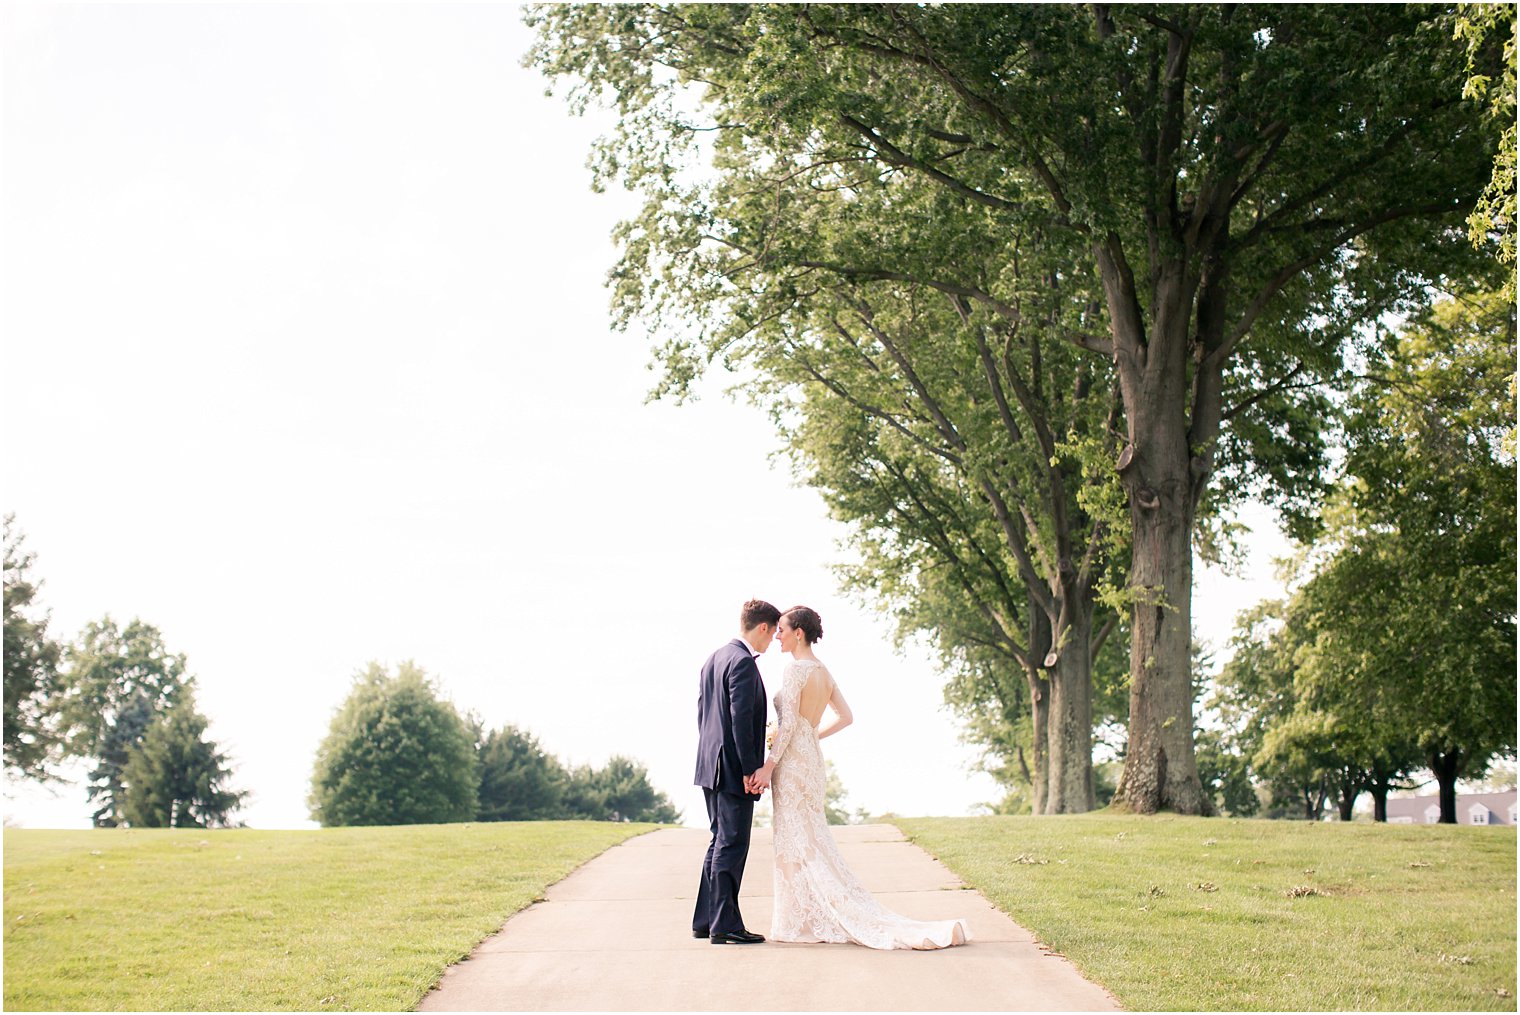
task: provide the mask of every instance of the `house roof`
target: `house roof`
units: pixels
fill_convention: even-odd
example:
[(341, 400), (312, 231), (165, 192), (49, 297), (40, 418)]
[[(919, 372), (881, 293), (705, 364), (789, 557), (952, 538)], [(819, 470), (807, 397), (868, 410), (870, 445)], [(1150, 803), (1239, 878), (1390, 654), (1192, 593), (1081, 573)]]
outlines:
[[(1459, 821), (1463, 820), (1474, 803), (1481, 803), (1489, 809), (1499, 824), (1512, 824), (1508, 809), (1517, 802), (1517, 791), (1497, 793), (1461, 794), (1456, 797), (1456, 811)], [(1428, 795), (1415, 797), (1389, 798), (1387, 802), (1388, 818), (1407, 817), (1423, 820), (1427, 808), (1433, 805), (1439, 806), (1439, 795)]]

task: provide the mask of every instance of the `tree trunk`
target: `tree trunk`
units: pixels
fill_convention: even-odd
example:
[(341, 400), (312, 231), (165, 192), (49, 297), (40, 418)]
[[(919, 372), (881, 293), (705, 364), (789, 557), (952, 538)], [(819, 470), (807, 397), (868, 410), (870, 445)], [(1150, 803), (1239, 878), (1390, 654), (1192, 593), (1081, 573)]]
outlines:
[(1387, 823), (1387, 803), (1389, 788), (1386, 782), (1375, 782), (1369, 790), (1374, 800), (1374, 813), (1373, 818), (1374, 822)]
[(1048, 787), (1043, 814), (1079, 813), (1092, 810), (1096, 805), (1092, 768), (1092, 680), (1089, 648), (1092, 604), (1087, 597), (1073, 592), (1068, 615), (1068, 625), (1056, 663), (1049, 669), (1050, 707), (1048, 722)]
[[(1046, 813), (1046, 804), (1049, 781), (1049, 743), (1048, 739), (1050, 696), (1050, 682), (1045, 672), (1032, 665), (1026, 671), (1030, 691), (1034, 768), (1032, 813), (1038, 815)], [(1042, 660), (1050, 648), (1050, 626), (1048, 616), (1030, 596), (1029, 659)]]
[(1375, 761), (1369, 773), (1367, 788), (1374, 800), (1374, 822), (1387, 822), (1387, 799), (1395, 781), (1402, 772), (1399, 768), (1384, 768), (1381, 762)]
[(1461, 750), (1454, 750), (1447, 753), (1432, 753), (1429, 757), (1430, 768), (1438, 783), (1440, 812), (1439, 823), (1446, 824), (1457, 824), (1455, 783), (1462, 773), (1463, 759)]
[(1367, 785), (1368, 774), (1364, 771), (1347, 764), (1335, 772), (1333, 779), (1340, 821), (1348, 822), (1352, 820), (1355, 803)]
[(1205, 812), (1205, 800), (1194, 757), (1190, 636), (1192, 520), (1185, 435), (1175, 422), (1169, 443), (1178, 446), (1137, 450), (1137, 461), (1144, 459), (1128, 479), (1133, 539), (1130, 589), (1135, 597), (1131, 612), (1131, 691), (1127, 749), (1123, 775), (1114, 800), (1119, 807), (1142, 814), (1165, 810), (1197, 815)]
[[(1141, 813), (1169, 810), (1184, 814), (1203, 814), (1210, 808), (1198, 774), (1193, 747), (1191, 644), (1192, 532), (1194, 517), (1194, 460), (1187, 433), (1189, 309), (1196, 280), (1184, 268), (1185, 258), (1162, 264), (1152, 283), (1149, 342), (1132, 276), (1114, 237), (1096, 250), (1107, 300), (1130, 442), (1120, 467), (1128, 498), (1132, 526), (1130, 712), (1124, 772), (1114, 799), (1115, 808)], [(1207, 459), (1199, 458), (1199, 480), (1208, 472)]]

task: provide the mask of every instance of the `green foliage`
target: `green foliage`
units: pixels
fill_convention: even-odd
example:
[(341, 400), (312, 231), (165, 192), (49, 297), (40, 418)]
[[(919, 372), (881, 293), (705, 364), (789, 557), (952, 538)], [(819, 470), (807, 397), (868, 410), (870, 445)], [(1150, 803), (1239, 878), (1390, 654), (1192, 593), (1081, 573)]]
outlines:
[(116, 718), (107, 729), (99, 746), (95, 764), (88, 776), (88, 798), (100, 805), (92, 814), (92, 821), (98, 827), (116, 827), (125, 821), (125, 771), (158, 713), (147, 695), (140, 694), (126, 702), (117, 711)]
[(154, 829), (71, 831), (5, 829), (4, 1005), (9, 1011), (412, 1011), (448, 968), (574, 869), (618, 842), (650, 830), (647, 825), (582, 822), (535, 822), (294, 831)]
[(614, 756), (600, 770), (581, 765), (571, 772), (565, 794), (566, 814), (597, 820), (651, 822), (670, 824), (679, 823), (680, 815), (666, 796), (650, 784), (645, 767), (623, 756)]
[[(1134, 277), (1161, 284), (1164, 266), (1181, 257), (1196, 289), (1184, 299), (1219, 298), (1229, 330), (1198, 337), (1220, 347), (1200, 369), (1219, 368), (1226, 425), (1217, 439), (1200, 427), (1195, 455), (1219, 455), (1216, 501), (1264, 487), (1280, 492), (1291, 517), (1302, 520), (1323, 476), (1314, 382), (1335, 374), (1350, 329), (1413, 293), (1409, 281), (1453, 262), (1449, 230), (1429, 218), (1477, 194), (1501, 128), (1481, 125), (1457, 98), (1468, 75), (1489, 73), (1499, 61), (1484, 50), (1470, 63), (1452, 39), (1453, 17), (1438, 7), (1180, 5), (1166, 18), (1135, 8), (989, 6), (540, 4), (528, 12), (540, 40), (526, 61), (567, 86), (573, 109), (607, 100), (621, 117), (593, 160), (598, 186), (619, 181), (649, 196), (645, 212), (618, 232), (626, 254), (611, 276), (619, 318), (669, 323), (663, 390), (679, 392), (713, 360), (742, 357), (731, 340), (771, 323), (770, 312), (833, 288), (833, 277), (864, 285), (878, 279), (959, 296), (1005, 321), (1038, 322), (1048, 338), (1091, 349), (1108, 329), (1093, 252), (1104, 243), (1129, 255)], [(1062, 296), (1089, 321), (1050, 320), (1023, 305), (1048, 261), (1059, 273)], [(1163, 327), (1160, 291), (1141, 283), (1133, 293), (1152, 328)], [(1179, 398), (1195, 365), (1180, 355), (1166, 367)], [(716, 174), (684, 171), (708, 159)], [(1188, 404), (1166, 406), (1186, 420)]]
[(195, 709), (193, 696), (187, 692), (169, 711), (154, 718), (123, 768), (124, 797), (121, 811), (127, 825), (134, 827), (211, 827), (232, 825), (231, 815), (247, 796), (246, 792), (229, 790), (226, 785), (231, 773), (225, 754), (205, 738), (207, 719)]
[(319, 747), (314, 767), (310, 805), (313, 818), (324, 825), (375, 825), (422, 824), (469, 820), (476, 816), (477, 777), (474, 744), (469, 731), (452, 704), (440, 699), (422, 669), (411, 662), (402, 662), (393, 677), (374, 661), (356, 675), (348, 698), (335, 714), (328, 734)]
[(586, 819), (601, 821), (679, 823), (680, 814), (665, 794), (655, 789), (644, 766), (623, 756), (614, 756), (600, 769), (585, 764), (570, 770), (557, 758), (544, 750), (535, 736), (510, 725), (477, 738), (479, 785), (478, 821), (504, 821)]
[(94, 759), (95, 765), (89, 776), (88, 797), (98, 805), (92, 819), (99, 826), (114, 826), (122, 820), (123, 789), (121, 776), (129, 758), (155, 717), (172, 709), (193, 687), (193, 679), (187, 675), (185, 655), (169, 653), (158, 629), (135, 618), (123, 629), (108, 615), (100, 621), (89, 623), (67, 649), (60, 679), (63, 689), (58, 710), (68, 755)]
[(479, 745), (479, 783), (477, 819), (483, 821), (545, 820), (565, 816), (564, 797), (568, 775), (559, 761), (544, 751), (533, 735), (509, 725), (499, 730), (492, 730)]
[[(1456, 36), (1467, 43), (1469, 75), (1462, 96), (1485, 104), (1488, 115), (1504, 131), (1489, 182), (1468, 220), (1469, 233), (1475, 245), (1489, 246), (1495, 233), (1499, 240), (1498, 260), (1503, 264), (1515, 265), (1516, 169), (1517, 147), (1516, 116), (1516, 9), (1509, 3), (1462, 3), (1455, 27)], [(1510, 272), (1504, 289), (1512, 303), (1515, 295), (1514, 276)], [(1502, 68), (1496, 81), (1491, 69), (1497, 65)]]
[(1324, 707), (1340, 706), (1347, 715), (1374, 718), (1384, 713), (1407, 725), (1432, 768), (1455, 764), (1451, 778), (1482, 772), (1491, 757), (1515, 750), (1516, 649), (1515, 604), (1516, 542), (1515, 459), (1504, 438), (1515, 427), (1515, 406), (1508, 385), (1516, 354), (1514, 305), (1500, 292), (1482, 292), (1441, 301), (1400, 333), (1372, 372), (1375, 380), (1355, 397), (1348, 429), (1347, 473), (1352, 479), (1330, 520), (1330, 556), (1305, 589), (1316, 663), (1307, 674)]
[(1482, 772), (1491, 758), (1515, 750), (1515, 460), (1504, 439), (1516, 420), (1507, 380), (1515, 358), (1513, 307), (1500, 292), (1480, 292), (1440, 301), (1387, 342), (1367, 369), (1367, 380), (1351, 400), (1347, 425), (1346, 483), (1324, 512), (1325, 537), (1305, 564), (1300, 586), (1287, 603), (1265, 603), (1242, 618), (1233, 658), (1221, 674), (1211, 704), (1222, 721), (1220, 768), (1238, 779), (1242, 764), (1270, 785), (1274, 799), (1267, 813), (1280, 816), (1288, 808), (1314, 818), (1332, 793), (1340, 798), (1343, 815), (1363, 789), (1386, 793), (1422, 765), (1432, 768), (1447, 790), (1460, 776)]
[[(645, 320), (661, 337), (659, 394), (683, 395), (712, 364), (757, 366), (803, 397), (775, 410), (779, 420), (799, 411), (809, 425), (835, 399), (855, 410), (869, 465), (915, 460), (910, 490), (953, 489), (945, 470), (973, 497), (950, 502), (998, 518), (1001, 542), (979, 582), (1011, 572), (1032, 596), (1104, 541), (1097, 527), (1117, 515), (1110, 438), (1139, 449), (1122, 484), (1134, 507), (1127, 521), (1191, 533), (1238, 499), (1259, 494), (1277, 502), (1295, 533), (1307, 537), (1326, 481), (1326, 385), (1340, 380), (1355, 329), (1422, 298), (1425, 285), (1477, 260), (1449, 223), (1480, 194), (1502, 131), (1458, 99), (1468, 68), (1448, 10), (1432, 6), (1180, 5), (1161, 13), (1139, 5), (538, 5), (527, 15), (540, 37), (527, 62), (569, 83), (574, 108), (607, 99), (620, 121), (592, 158), (598, 186), (617, 180), (645, 195), (644, 211), (616, 233), (624, 255), (609, 277), (618, 321)], [(938, 521), (901, 497), (838, 507), (906, 578), (976, 546), (958, 525), (951, 540), (899, 531), (904, 507)], [(1161, 625), (1131, 624), (1133, 694), (1185, 701), (1189, 677), (1186, 639), (1160, 637)], [(1188, 540), (1147, 541), (1137, 580), (1105, 583), (1110, 605), (1123, 605), (1128, 584), (1159, 588), (1187, 576)], [(842, 431), (843, 408), (803, 435), (803, 459), (825, 489), (853, 494), (881, 477), (819, 468), (818, 446)], [(1196, 807), (1185, 744), (1171, 743), (1176, 800), (1130, 800), (1136, 807)], [(982, 624), (1016, 645), (1018, 607), (970, 589), (957, 593), (995, 613)], [(1160, 734), (1149, 727), (1129, 731), (1154, 766)], [(981, 377), (998, 377), (1015, 396), (1011, 413)], [(1183, 611), (1189, 588), (1163, 591)], [(1114, 392), (1126, 418), (1105, 413)]]
[(1219, 730), (1204, 728), (1195, 733), (1195, 751), (1201, 782), (1214, 801), (1216, 813), (1231, 817), (1252, 817), (1259, 812), (1262, 803), (1253, 780), (1253, 770), (1249, 758), (1238, 750), (1226, 733)]
[(6, 514), (3, 520), (4, 542), (4, 763), (9, 775), (42, 781), (52, 777), (48, 768), (59, 760), (63, 744), (57, 726), (58, 668), (62, 647), (47, 634), (48, 612), (38, 610), (37, 594), (42, 583), (30, 575), (37, 555), (23, 549), (24, 536), (16, 526), (14, 514)]
[[(1430, 827), (1095, 814), (1058, 817), (923, 818), (896, 821), (904, 832), (1054, 951), (1112, 992), (1123, 1009), (1141, 1011), (1514, 1011), (1516, 990), (1515, 837), (1513, 828)], [(1290, 897), (1295, 887), (1312, 887), (1317, 895)]]

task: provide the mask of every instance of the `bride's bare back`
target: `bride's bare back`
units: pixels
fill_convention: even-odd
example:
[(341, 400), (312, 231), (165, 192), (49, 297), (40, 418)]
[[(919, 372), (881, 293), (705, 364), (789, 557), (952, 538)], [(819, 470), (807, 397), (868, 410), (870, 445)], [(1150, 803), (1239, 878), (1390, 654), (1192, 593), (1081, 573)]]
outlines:
[(817, 729), (827, 708), (832, 708), (837, 720), (827, 729), (819, 732), (820, 739), (849, 725), (853, 719), (850, 709), (832, 676), (821, 662), (809, 673), (801, 692), (798, 711), (802, 718)]

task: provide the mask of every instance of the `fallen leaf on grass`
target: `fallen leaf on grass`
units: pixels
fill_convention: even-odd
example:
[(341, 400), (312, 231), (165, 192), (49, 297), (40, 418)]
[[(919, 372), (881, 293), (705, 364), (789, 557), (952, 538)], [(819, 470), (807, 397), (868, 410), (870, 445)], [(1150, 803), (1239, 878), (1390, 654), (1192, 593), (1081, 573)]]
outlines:
[(1020, 864), (1042, 865), (1048, 864), (1048, 860), (1037, 858), (1030, 855), (1021, 853), (1012, 860), (1013, 863)]
[(1507, 998), (1511, 995), (1506, 989), (1502, 988), (1496, 988), (1496, 994), (1500, 997)]
[(1309, 885), (1299, 885), (1291, 888), (1284, 893), (1286, 897), (1293, 898), (1316, 896), (1326, 896), (1328, 893)]
[(1218, 890), (1216, 884), (1206, 881), (1195, 884), (1194, 889), (1205, 892), (1215, 892)]
[(1448, 955), (1443, 953), (1438, 956), (1438, 961), (1445, 963), (1461, 965), (1470, 965), (1476, 961), (1469, 956), (1463, 955)]
[(1212, 846), (1217, 844), (1217, 839), (1212, 839), (1205, 840), (1203, 843), (1204, 846)]
[(1408, 867), (1413, 868), (1427, 868), (1431, 866), (1428, 862), (1419, 861), (1409, 862)]
[(1158, 898), (1164, 896), (1166, 893), (1159, 885), (1151, 885), (1148, 890), (1148, 895), (1152, 898)]

